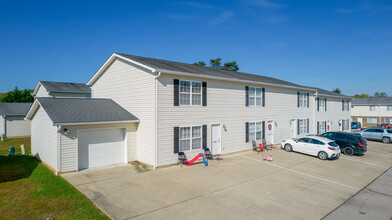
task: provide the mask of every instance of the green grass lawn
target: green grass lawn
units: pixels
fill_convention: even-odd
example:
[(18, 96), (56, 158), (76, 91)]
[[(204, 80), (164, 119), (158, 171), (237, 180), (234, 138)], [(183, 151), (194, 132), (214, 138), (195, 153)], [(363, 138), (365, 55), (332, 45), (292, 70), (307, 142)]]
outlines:
[[(0, 219), (45, 219), (52, 216), (56, 219), (109, 219), (100, 211), (82, 194), (61, 177), (55, 175), (48, 169), (29, 155), (20, 155), (20, 144), (25, 144), (26, 148), (26, 152), (30, 152), (30, 138), (21, 138), (17, 139), (9, 139), (0, 143), (0, 212), (1, 214)], [(11, 145), (15, 146), (17, 155), (13, 157), (8, 157), (8, 149)]]

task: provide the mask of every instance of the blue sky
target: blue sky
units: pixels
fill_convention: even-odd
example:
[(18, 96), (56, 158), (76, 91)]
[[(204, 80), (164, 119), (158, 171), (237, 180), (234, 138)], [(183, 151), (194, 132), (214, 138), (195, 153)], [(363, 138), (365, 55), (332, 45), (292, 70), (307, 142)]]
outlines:
[(329, 0), (322, 1), (304, 0), (289, 1), (267, 0), (183, 1), (30, 1), (0, 0), (0, 92), (6, 92), (17, 86), (21, 88), (33, 88), (39, 80), (77, 82), (86, 83), (112, 52), (118, 52), (190, 63), (202, 60), (207, 61), (211, 58), (221, 57), (225, 61), (237, 61), (240, 71), (273, 77), (309, 86), (315, 86), (329, 90), (340, 88), (344, 94), (386, 92), (392, 97), (392, 1), (351, 1)]

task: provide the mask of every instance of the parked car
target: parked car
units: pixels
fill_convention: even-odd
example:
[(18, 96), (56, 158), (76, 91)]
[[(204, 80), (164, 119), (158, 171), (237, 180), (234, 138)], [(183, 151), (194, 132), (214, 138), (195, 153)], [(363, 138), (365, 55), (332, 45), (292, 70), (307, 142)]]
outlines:
[(289, 152), (293, 151), (302, 153), (310, 155), (317, 156), (319, 159), (324, 160), (334, 158), (338, 159), (340, 155), (341, 151), (338, 145), (332, 140), (325, 138), (317, 136), (308, 136), (306, 137), (297, 139), (293, 139), (283, 140), (281, 144), (282, 148)]
[(384, 128), (391, 129), (392, 128), (390, 124), (385, 123), (383, 124), (378, 125), (378, 127), (383, 127)]
[(367, 144), (366, 140), (359, 135), (345, 132), (327, 132), (322, 134), (319, 136), (333, 140), (338, 144), (342, 152), (343, 153), (347, 155), (351, 156), (355, 154), (365, 153), (367, 150)]
[(368, 140), (382, 141), (384, 143), (391, 143), (392, 137), (392, 129), (388, 129), (380, 127), (372, 127), (364, 129), (354, 132), (360, 134), (362, 137)]
[(351, 122), (351, 129), (360, 129), (361, 127), (361, 123), (359, 122)]

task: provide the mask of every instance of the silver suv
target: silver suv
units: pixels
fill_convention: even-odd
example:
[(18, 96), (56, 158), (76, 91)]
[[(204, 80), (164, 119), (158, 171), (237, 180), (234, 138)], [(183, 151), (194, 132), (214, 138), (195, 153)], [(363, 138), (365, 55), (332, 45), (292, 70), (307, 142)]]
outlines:
[(392, 137), (392, 129), (388, 129), (377, 127), (372, 127), (357, 131), (354, 133), (359, 133), (362, 137), (368, 140), (374, 140), (381, 141), (384, 143), (391, 143)]

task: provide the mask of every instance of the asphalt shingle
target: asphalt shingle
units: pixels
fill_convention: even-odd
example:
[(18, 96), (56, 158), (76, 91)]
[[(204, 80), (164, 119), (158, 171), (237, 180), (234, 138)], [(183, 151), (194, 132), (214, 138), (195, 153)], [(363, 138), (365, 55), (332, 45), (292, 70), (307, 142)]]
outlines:
[(76, 93), (84, 93), (89, 94), (91, 93), (91, 89), (88, 85), (80, 83), (60, 82), (54, 82), (44, 81), (40, 81), (40, 82), (45, 88), (48, 92), (57, 92)]
[(33, 103), (14, 103), (4, 102), (0, 102), (0, 115), (22, 115), (20, 116), (26, 115), (32, 104)]

